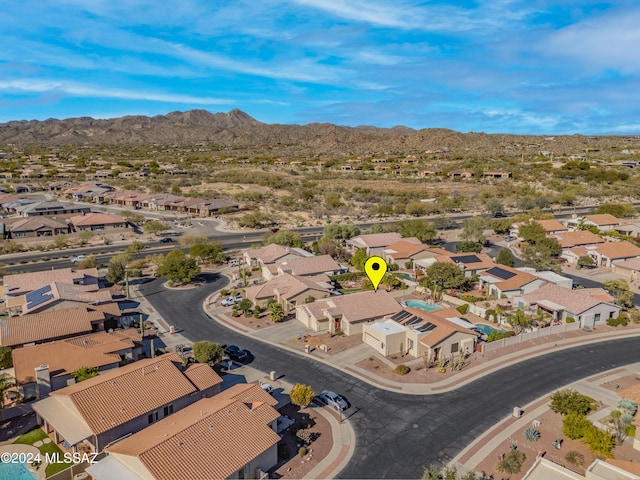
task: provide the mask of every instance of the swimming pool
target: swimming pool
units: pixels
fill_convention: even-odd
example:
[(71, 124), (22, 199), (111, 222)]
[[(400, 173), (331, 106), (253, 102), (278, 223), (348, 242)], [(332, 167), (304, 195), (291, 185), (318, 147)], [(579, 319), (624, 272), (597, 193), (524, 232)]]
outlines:
[(413, 308), (417, 308), (422, 309), (426, 311), (432, 311), (437, 310), (441, 308), (440, 306), (436, 305), (429, 304), (423, 301), (417, 300), (408, 300), (404, 302), (407, 307)]
[(34, 480), (37, 478), (35, 473), (30, 472), (25, 464), (21, 463), (6, 463), (0, 462), (0, 480)]
[(489, 335), (493, 332), (497, 331), (504, 332), (507, 330), (497, 329), (491, 326), (483, 324), (475, 324), (475, 329), (488, 336)]

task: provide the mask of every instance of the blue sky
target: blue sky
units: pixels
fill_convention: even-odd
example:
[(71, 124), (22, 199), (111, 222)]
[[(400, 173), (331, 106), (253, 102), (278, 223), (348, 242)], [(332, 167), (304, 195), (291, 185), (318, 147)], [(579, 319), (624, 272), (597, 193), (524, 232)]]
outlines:
[(0, 121), (88, 116), (106, 118), (137, 114), (154, 115), (197, 108), (217, 112), (238, 108), (266, 123), (295, 123), (328, 122), (343, 125), (408, 126), (414, 128), (437, 128), (494, 133), (569, 134), (640, 133), (640, 3), (636, 0), (604, 2), (560, 0), (473, 0), (446, 1), (382, 0), (176, 0), (57, 0), (53, 2), (1, 0), (0, 17)]

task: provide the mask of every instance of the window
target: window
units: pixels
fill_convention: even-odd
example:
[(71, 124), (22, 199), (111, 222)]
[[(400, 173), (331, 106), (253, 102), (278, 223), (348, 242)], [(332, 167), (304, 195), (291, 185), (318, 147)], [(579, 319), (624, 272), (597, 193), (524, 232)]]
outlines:
[(594, 322), (597, 322), (601, 320), (601, 314), (595, 314), (594, 318)]
[(451, 344), (451, 353), (455, 353), (458, 352), (459, 346), (458, 342)]
[(169, 405), (164, 407), (164, 417), (165, 417), (173, 413), (174, 411), (173, 403)]
[(614, 318), (615, 312), (616, 311), (613, 311), (609, 312), (609, 318)]
[(12, 235), (13, 237), (18, 238), (22, 238), (27, 237), (27, 232), (21, 231), (23, 232), (13, 232)]
[(151, 424), (156, 421), (158, 421), (158, 411), (154, 411), (148, 415), (148, 423)]

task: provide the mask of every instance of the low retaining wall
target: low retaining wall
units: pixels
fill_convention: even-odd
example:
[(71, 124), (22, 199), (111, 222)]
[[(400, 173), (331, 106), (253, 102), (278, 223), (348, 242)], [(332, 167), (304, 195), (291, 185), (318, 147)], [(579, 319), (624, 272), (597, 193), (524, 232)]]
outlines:
[(495, 341), (490, 343), (481, 343), (481, 352), (484, 353), (492, 352), (504, 347), (524, 342), (541, 337), (578, 330), (580, 326), (578, 322), (575, 323), (565, 324), (543, 328), (531, 332), (525, 333)]

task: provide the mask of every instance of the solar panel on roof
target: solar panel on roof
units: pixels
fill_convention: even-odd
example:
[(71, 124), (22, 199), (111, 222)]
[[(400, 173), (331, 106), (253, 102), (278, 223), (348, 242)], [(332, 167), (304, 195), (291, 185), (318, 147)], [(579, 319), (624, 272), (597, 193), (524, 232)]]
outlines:
[(465, 256), (454, 257), (453, 260), (464, 264), (474, 263), (478, 263), (482, 261), (475, 255), (463, 255)]
[(408, 326), (422, 322), (422, 319), (416, 316), (415, 316), (404, 323), (406, 324), (404, 325)]
[(494, 267), (486, 271), (485, 274), (488, 274), (501, 279), (506, 280), (511, 278), (516, 275), (516, 274), (503, 269), (498, 267)]
[(53, 294), (49, 292), (51, 292), (51, 285), (46, 286), (41, 288), (33, 291), (26, 294), (27, 309), (30, 309), (34, 307), (38, 306), (47, 301), (53, 299)]
[(429, 322), (427, 322), (427, 323), (419, 327), (416, 327), (415, 330), (421, 333), (424, 333), (432, 330), (436, 328), (437, 327), (433, 324)]
[(404, 310), (401, 311), (395, 314), (391, 317), (391, 319), (397, 322), (400, 322), (405, 319), (411, 315), (412, 314)]

